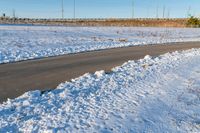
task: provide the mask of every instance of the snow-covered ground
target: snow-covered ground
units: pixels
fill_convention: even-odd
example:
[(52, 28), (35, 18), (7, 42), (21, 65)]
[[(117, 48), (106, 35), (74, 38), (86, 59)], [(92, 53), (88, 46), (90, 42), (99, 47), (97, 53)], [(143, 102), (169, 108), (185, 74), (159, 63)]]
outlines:
[(20, 97), (13, 100), (10, 100), (0, 105), (0, 132), (58, 132), (62, 133), (69, 132), (101, 132), (105, 133), (116, 132), (149, 132), (154, 132), (158, 133), (165, 132), (186, 132), (195, 133), (200, 132), (200, 49), (194, 49), (186, 51), (170, 53), (154, 58), (147, 56), (143, 59), (136, 61), (130, 61), (119, 67), (115, 68), (110, 72), (99, 71), (94, 74), (86, 74), (70, 82), (62, 83), (53, 91), (42, 93), (39, 91), (28, 92)]
[(123, 47), (137, 45), (158, 44), (162, 43), (171, 42), (200, 41), (200, 29), (185, 28), (146, 28), (138, 27), (140, 28), (122, 27), (73, 27), (39, 26), (8, 26), (4, 25), (0, 27), (0, 63), (4, 63), (30, 59), (46, 57), (80, 52), (111, 48), (119, 47)]

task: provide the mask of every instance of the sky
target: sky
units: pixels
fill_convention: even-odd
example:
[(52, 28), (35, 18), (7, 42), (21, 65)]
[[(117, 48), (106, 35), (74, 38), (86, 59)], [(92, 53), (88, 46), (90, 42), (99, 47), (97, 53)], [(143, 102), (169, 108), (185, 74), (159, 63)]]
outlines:
[[(194, 16), (200, 16), (200, 0), (75, 0), (76, 1), (75, 15), (76, 18), (132, 18), (130, 17), (139, 18), (153, 18), (158, 17), (162, 18), (163, 16), (172, 18), (180, 18), (187, 17), (189, 13)], [(0, 0), (0, 16), (4, 13), (8, 16), (13, 16), (15, 11), (15, 16), (19, 17), (32, 18), (62, 18), (62, 0)], [(64, 2), (64, 18), (74, 18), (74, 0), (63, 0)], [(134, 1), (134, 6), (132, 6), (132, 1)], [(163, 15), (163, 11), (165, 8), (164, 15)], [(134, 8), (134, 14), (132, 13)]]

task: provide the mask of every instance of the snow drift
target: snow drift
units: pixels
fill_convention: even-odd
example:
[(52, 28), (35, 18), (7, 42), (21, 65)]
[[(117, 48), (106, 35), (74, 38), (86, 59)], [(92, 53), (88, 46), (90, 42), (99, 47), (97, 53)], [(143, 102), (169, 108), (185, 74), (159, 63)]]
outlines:
[(147, 56), (143, 59), (136, 61), (130, 61), (121, 66), (114, 68), (110, 73), (106, 73), (103, 71), (99, 71), (93, 74), (88, 73), (70, 82), (62, 83), (54, 90), (42, 93), (39, 91), (28, 92), (21, 96), (12, 100), (8, 99), (8, 101), (0, 105), (0, 132), (58, 132), (62, 133), (67, 132), (200, 132), (200, 48), (186, 51), (170, 53), (154, 58)]

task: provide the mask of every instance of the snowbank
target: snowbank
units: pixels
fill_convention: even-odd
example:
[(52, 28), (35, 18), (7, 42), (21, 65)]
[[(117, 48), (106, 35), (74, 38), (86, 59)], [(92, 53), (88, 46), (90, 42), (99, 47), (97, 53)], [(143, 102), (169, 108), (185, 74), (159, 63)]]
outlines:
[(70, 82), (62, 83), (53, 91), (42, 93), (39, 91), (28, 92), (18, 98), (6, 102), (0, 105), (0, 132), (64, 132), (148, 132), (200, 132), (200, 57), (200, 48), (186, 51), (170, 53), (154, 58), (147, 56), (143, 59), (136, 61), (130, 61), (119, 67), (114, 68), (111, 73), (108, 74), (103, 71), (96, 72), (95, 74), (90, 74), (88, 73)]
[(47, 57), (80, 52), (96, 50), (112, 48), (139, 45), (158, 44), (170, 42), (200, 41), (200, 29), (185, 28), (141, 28), (119, 27), (66, 27), (32, 26), (7, 26), (3, 25), (5, 26), (0, 26), (0, 63), (14, 62), (23, 60), (39, 58)]

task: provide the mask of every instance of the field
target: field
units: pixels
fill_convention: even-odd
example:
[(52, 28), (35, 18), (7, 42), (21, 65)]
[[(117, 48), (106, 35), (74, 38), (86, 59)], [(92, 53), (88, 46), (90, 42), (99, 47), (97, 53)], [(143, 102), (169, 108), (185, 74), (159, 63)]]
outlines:
[(55, 56), (74, 53), (104, 49), (140, 45), (158, 44), (174, 42), (178, 42), (199, 41), (200, 33), (200, 29), (186, 28), (149, 28), (139, 27), (135, 28), (125, 27), (78, 27), (46, 26), (4, 26), (0, 26), (0, 63), (4, 63), (13, 62), (31, 59), (42, 58), (51, 56)]
[[(185, 133), (189, 132), (196, 133), (200, 131), (200, 49), (191, 49), (184, 51), (178, 51), (154, 57), (147, 55), (142, 59), (126, 62), (121, 66), (115, 67), (107, 73), (103, 70), (92, 73), (87, 73), (81, 76), (62, 83), (52, 90), (46, 91), (30, 91), (14, 99), (10, 99), (0, 104), (0, 132), (53, 132), (57, 132), (61, 133), (70, 132), (100, 132), (104, 133), (117, 132), (143, 132), (147, 133), (152, 132), (176, 132)], [(73, 27), (51, 26), (5, 26), (0, 26), (0, 65), (5, 65), (1, 63), (15, 62), (24, 60), (41, 58), (97, 50), (140, 45), (153, 45), (162, 44), (169, 45), (173, 42), (189, 42), (200, 41), (200, 29), (186, 28), (150, 28), (139, 27), (135, 28), (121, 27)]]

